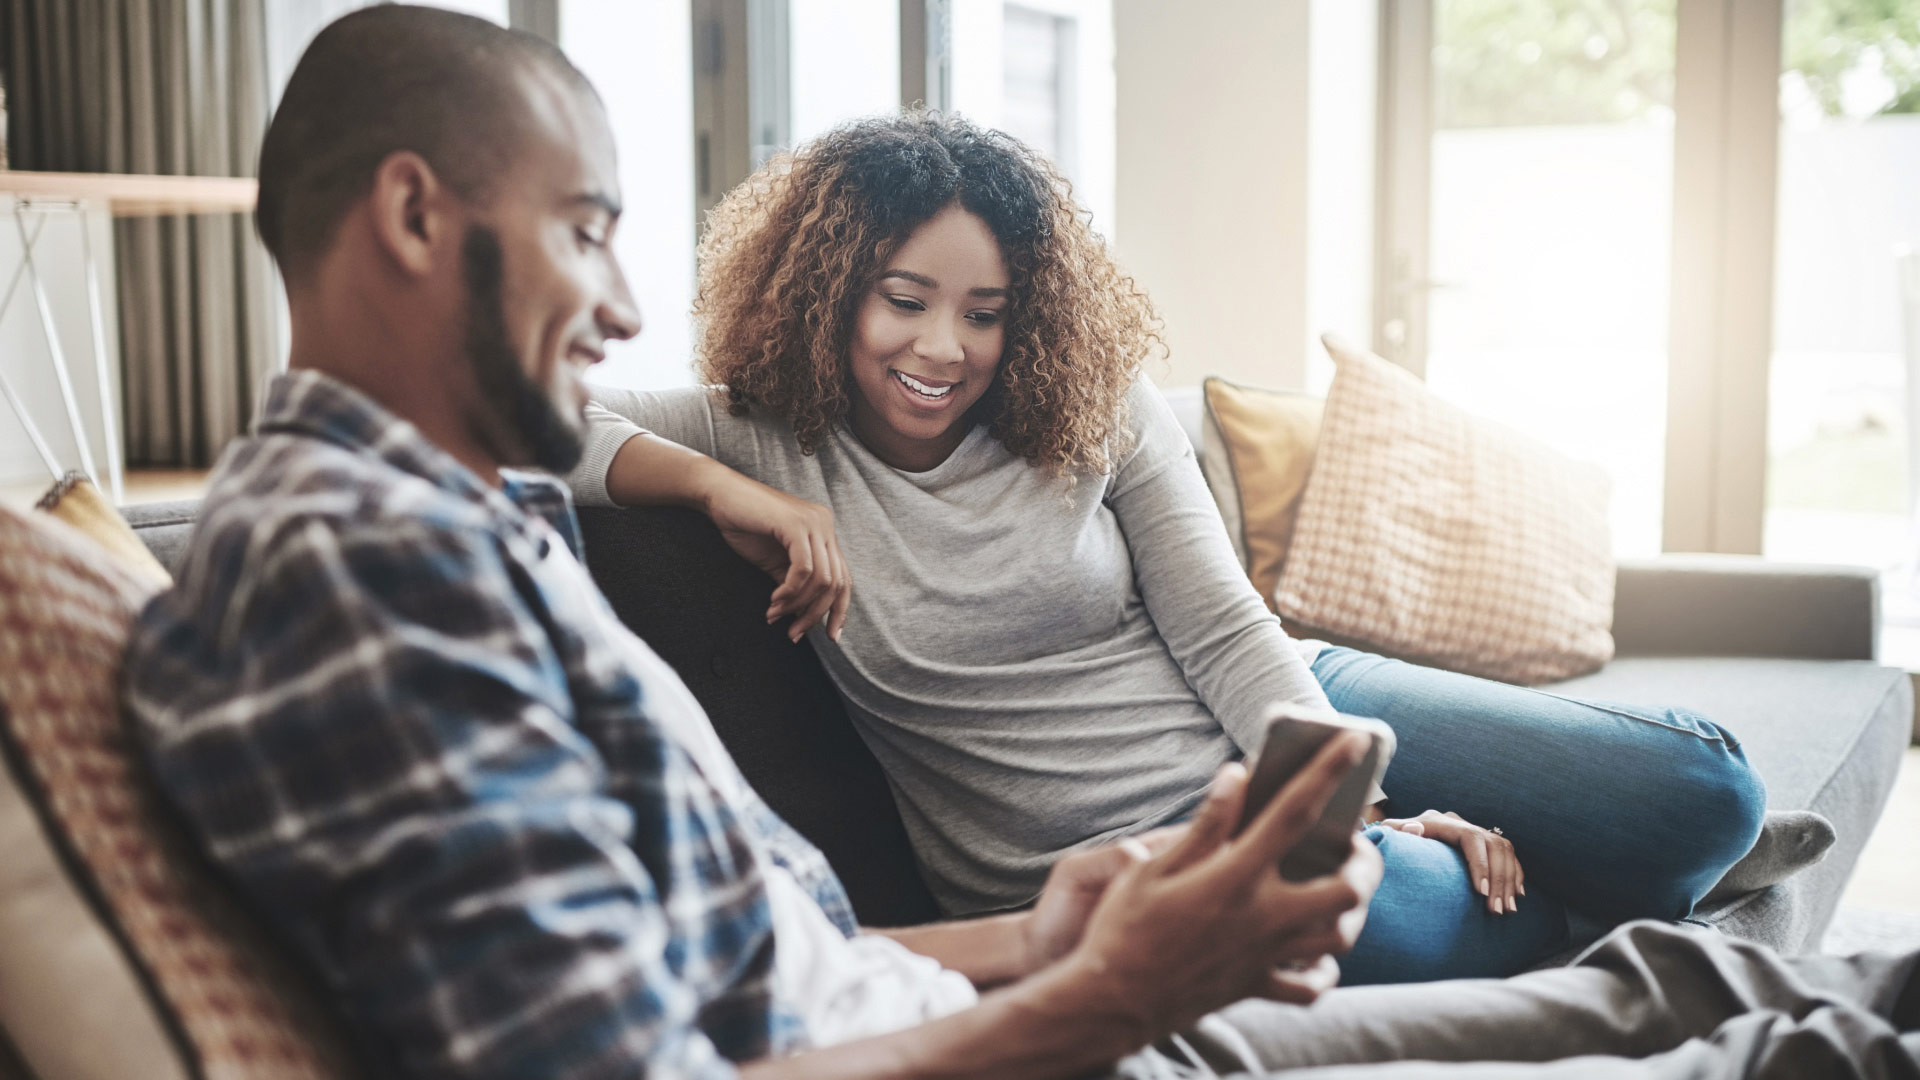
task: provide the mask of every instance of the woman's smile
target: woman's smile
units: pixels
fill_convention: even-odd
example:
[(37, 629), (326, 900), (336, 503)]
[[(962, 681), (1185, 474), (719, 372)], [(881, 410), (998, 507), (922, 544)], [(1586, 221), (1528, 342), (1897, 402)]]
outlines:
[(891, 372), (897, 385), (902, 387), (916, 406), (933, 410), (941, 409), (955, 400), (954, 389), (961, 384), (956, 382), (916, 377), (894, 367)]

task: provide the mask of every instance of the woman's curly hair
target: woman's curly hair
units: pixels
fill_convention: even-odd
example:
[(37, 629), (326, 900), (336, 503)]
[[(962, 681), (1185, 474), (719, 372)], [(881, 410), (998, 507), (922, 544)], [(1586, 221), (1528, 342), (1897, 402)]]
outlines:
[(697, 366), (702, 381), (724, 388), (735, 416), (760, 407), (789, 419), (801, 449), (811, 454), (848, 413), (853, 389), (847, 358), (861, 301), (888, 260), (912, 231), (955, 202), (984, 221), (1000, 245), (1011, 278), (1003, 351), (995, 381), (969, 416), (1014, 453), (1059, 475), (1109, 472), (1127, 445), (1123, 398), (1151, 349), (1160, 344), (1158, 319), (1146, 295), (1118, 268), (1073, 201), (1070, 185), (1044, 158), (1010, 136), (943, 114), (915, 111), (851, 123), (770, 162), (712, 209), (699, 250), (699, 282), (695, 313), (701, 329)]

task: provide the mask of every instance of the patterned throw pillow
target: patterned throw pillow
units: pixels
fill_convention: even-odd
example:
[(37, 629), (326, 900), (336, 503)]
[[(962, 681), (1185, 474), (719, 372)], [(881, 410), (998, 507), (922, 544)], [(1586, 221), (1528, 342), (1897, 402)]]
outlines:
[(1337, 371), (1327, 399), (1318, 453), (1276, 593), (1277, 610), (1300, 633), (1311, 631), (1420, 663), (1515, 683), (1531, 684), (1560, 680), (1594, 670), (1613, 657), (1611, 625), (1615, 571), (1608, 530), (1609, 479), (1598, 467), (1574, 461), (1519, 433), (1471, 415), (1433, 396), (1416, 376), (1331, 336), (1325, 339)]
[[(122, 724), (118, 696), (122, 655), (132, 615), (155, 588), (112, 562), (92, 542), (60, 522), (0, 509), (0, 736), (16, 786), (33, 806), (74, 885), (125, 952), (181, 1059), (181, 1073), (213, 1080), (288, 1080), (352, 1075), (326, 1018), (260, 935), (199, 865), (145, 785)], [(99, 1001), (86, 996), (63, 1004), (70, 1038), (116, 1039), (122, 1019), (97, 1012)], [(168, 1069), (154, 1067), (141, 1075), (167, 1075)]]

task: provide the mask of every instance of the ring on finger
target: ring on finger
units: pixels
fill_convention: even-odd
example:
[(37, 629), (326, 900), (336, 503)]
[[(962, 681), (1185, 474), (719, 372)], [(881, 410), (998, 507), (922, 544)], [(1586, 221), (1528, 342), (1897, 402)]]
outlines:
[(1491, 828), (1489, 831), (1492, 835), (1504, 837), (1504, 833), (1502, 829), (1496, 826)]

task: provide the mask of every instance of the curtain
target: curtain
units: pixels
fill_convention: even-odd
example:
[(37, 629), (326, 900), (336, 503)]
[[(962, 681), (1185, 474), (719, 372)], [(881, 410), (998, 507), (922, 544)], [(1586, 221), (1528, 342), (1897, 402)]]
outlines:
[[(269, 109), (266, 32), (261, 0), (0, 0), (0, 64), (4, 64), (11, 164), (19, 170), (253, 176)], [(273, 269), (245, 214), (118, 220), (115, 229), (126, 456), (132, 466), (205, 466), (247, 425), (263, 384), (284, 364), (281, 300)]]

